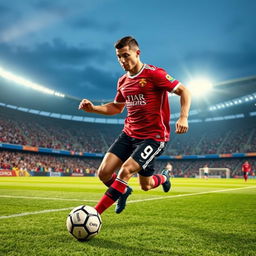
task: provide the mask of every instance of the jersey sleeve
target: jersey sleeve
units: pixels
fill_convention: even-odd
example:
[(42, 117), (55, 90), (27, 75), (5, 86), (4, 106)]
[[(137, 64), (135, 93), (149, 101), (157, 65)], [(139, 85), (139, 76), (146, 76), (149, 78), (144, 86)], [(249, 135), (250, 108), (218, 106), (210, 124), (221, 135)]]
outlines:
[(114, 103), (118, 104), (119, 103), (125, 103), (126, 101), (121, 92), (120, 80), (119, 79), (117, 86), (117, 91), (116, 95), (114, 99)]
[(168, 74), (164, 69), (159, 68), (154, 71), (153, 72), (153, 77), (155, 84), (155, 86), (160, 88), (165, 89), (169, 92), (173, 93), (179, 86), (181, 83), (177, 80)]

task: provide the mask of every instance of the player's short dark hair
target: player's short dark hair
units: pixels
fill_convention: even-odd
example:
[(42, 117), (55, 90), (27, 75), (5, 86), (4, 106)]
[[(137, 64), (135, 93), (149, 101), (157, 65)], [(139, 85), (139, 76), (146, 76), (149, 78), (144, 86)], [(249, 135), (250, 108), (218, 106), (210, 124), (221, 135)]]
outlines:
[(120, 49), (126, 46), (129, 46), (131, 48), (139, 48), (139, 46), (138, 42), (134, 38), (130, 36), (125, 36), (127, 37), (124, 37), (117, 41), (114, 46), (115, 46), (116, 49)]

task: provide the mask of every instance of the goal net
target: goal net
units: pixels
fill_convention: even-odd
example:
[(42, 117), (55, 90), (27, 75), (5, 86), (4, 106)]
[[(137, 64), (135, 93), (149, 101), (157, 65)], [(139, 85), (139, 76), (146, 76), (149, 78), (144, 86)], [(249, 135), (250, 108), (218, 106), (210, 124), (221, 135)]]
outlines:
[[(208, 168), (208, 178), (220, 178), (224, 177), (226, 178), (230, 178), (230, 169), (228, 168)], [(204, 176), (204, 168), (199, 168), (199, 174), (198, 178), (203, 178)]]

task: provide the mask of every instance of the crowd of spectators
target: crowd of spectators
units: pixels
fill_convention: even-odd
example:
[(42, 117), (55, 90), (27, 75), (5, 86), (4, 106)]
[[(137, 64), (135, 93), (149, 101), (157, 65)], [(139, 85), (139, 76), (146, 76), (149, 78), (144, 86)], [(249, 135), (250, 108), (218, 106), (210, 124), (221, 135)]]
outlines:
[[(5, 169), (12, 170), (17, 169), (30, 172), (58, 172), (70, 174), (74, 173), (89, 174), (97, 175), (97, 169), (100, 165), (101, 159), (87, 158), (72, 156), (69, 157), (65, 156), (56, 156), (48, 154), (43, 154), (1, 150), (0, 153), (0, 169)], [(206, 163), (211, 168), (229, 168), (231, 171), (230, 176), (233, 177), (242, 175), (242, 171), (241, 169), (244, 159), (218, 159), (214, 160), (175, 160), (170, 163), (173, 165), (173, 175), (177, 177), (194, 177), (199, 174), (199, 168), (202, 168)], [(160, 173), (164, 169), (168, 162), (169, 161), (157, 159), (155, 167), (156, 172)], [(256, 157), (248, 160), (254, 169), (256, 165)], [(225, 172), (214, 172), (215, 175), (225, 176)]]
[[(123, 125), (102, 124), (78, 122), (39, 116), (12, 110), (0, 111), (0, 143), (7, 143), (49, 148), (80, 152), (104, 153), (122, 130)], [(173, 132), (171, 134), (171, 141), (167, 146), (164, 154), (173, 155), (191, 155), (216, 154), (252, 152), (256, 152), (256, 126), (246, 125), (246, 122), (241, 124), (241, 120), (233, 120), (229, 121), (205, 123), (194, 124), (190, 125), (190, 130), (188, 134), (178, 135)]]
[(243, 123), (239, 120), (231, 120), (229, 121), (202, 123), (194, 124), (190, 125), (189, 132), (186, 134), (178, 135), (174, 133), (171, 134), (171, 141), (168, 145), (167, 149), (167, 153), (171, 155), (193, 155), (216, 154), (242, 153), (249, 152), (256, 152), (256, 124), (251, 124)]
[(57, 156), (47, 154), (29, 153), (1, 150), (0, 153), (0, 169), (4, 169), (11, 170), (17, 169), (22, 171), (35, 172), (57, 172), (66, 173), (73, 174), (71, 173), (91, 174), (95, 174), (100, 161), (99, 159), (93, 159), (77, 157)]
[[(10, 109), (0, 107), (0, 143), (5, 143), (16, 144), (80, 152), (104, 153), (122, 130), (123, 125), (88, 123), (64, 120), (53, 118), (40, 116)], [(244, 122), (240, 120), (229, 120), (231, 121), (213, 122), (205, 122), (190, 125), (189, 133), (181, 135), (176, 135), (172, 126), (171, 140), (168, 144), (164, 154), (167, 155), (194, 155), (256, 152), (256, 128), (255, 124)], [(83, 173), (88, 172), (95, 173), (100, 161), (96, 159), (90, 159), (79, 157), (67, 157), (17, 152), (5, 151), (0, 151), (1, 168), (8, 166), (8, 168), (17, 167), (25, 170), (36, 171), (79, 172)], [(176, 176), (184, 176), (193, 177), (198, 173), (198, 169), (207, 163), (209, 167), (223, 167), (232, 169), (232, 177), (240, 173), (241, 159), (231, 160), (223, 159), (221, 160), (179, 161), (175, 160), (175, 166), (174, 171)], [(160, 170), (165, 166), (165, 161), (157, 161), (157, 169)]]
[(105, 152), (108, 147), (110, 142), (108, 138), (108, 134), (113, 135), (114, 125), (107, 129), (103, 128), (102, 125), (81, 123), (81, 122), (70, 121), (52, 118), (44, 117), (12, 110), (8, 110), (8, 112), (4, 111), (0, 111), (0, 143), (6, 143), (26, 145), (37, 147), (51, 148), (60, 150), (64, 150), (80, 152), (88, 152), (95, 153)]

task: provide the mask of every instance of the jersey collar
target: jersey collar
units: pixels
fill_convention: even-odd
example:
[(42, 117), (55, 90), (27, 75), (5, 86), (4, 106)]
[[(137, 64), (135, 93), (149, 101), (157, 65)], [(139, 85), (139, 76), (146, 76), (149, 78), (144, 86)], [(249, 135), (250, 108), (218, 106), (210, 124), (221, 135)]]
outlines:
[(130, 74), (129, 76), (127, 72), (127, 77), (130, 78), (134, 78), (140, 75), (144, 69), (146, 65), (147, 64), (143, 64), (143, 65), (140, 71), (136, 74), (131, 76)]

